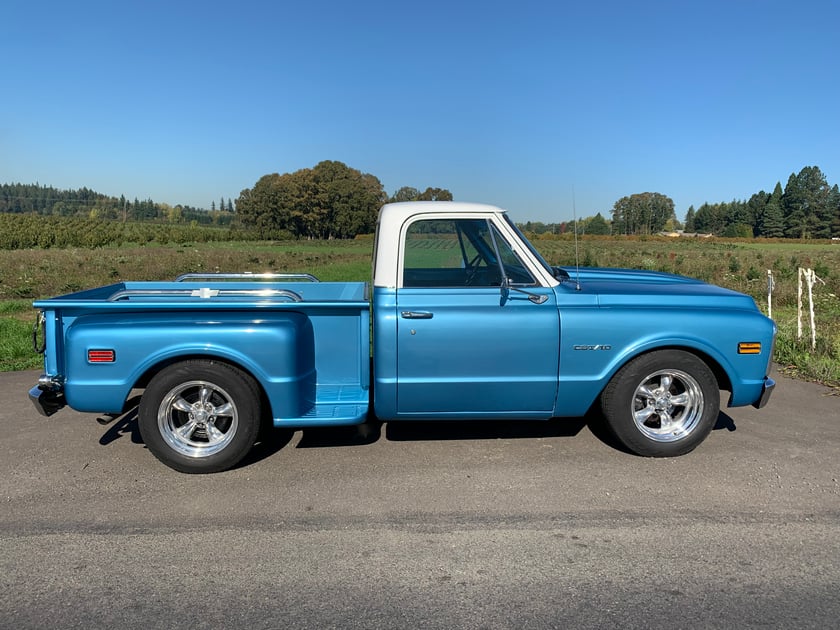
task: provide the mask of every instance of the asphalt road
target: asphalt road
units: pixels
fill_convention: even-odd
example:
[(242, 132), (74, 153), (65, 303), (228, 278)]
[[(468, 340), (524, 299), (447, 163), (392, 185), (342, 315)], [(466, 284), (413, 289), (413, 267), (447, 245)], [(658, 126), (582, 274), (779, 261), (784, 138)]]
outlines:
[(237, 470), (211, 476), (188, 476), (164, 468), (141, 444), (132, 415), (102, 427), (92, 415), (65, 410), (48, 420), (38, 416), (25, 395), (38, 373), (0, 373), (0, 628), (29, 628), (659, 628), (836, 627), (840, 618), (840, 399), (826, 388), (782, 378), (768, 408), (726, 410), (709, 439), (693, 454), (670, 460), (641, 459), (614, 448), (583, 421), (511, 424), (384, 425), (365, 434), (343, 429), (280, 433)]

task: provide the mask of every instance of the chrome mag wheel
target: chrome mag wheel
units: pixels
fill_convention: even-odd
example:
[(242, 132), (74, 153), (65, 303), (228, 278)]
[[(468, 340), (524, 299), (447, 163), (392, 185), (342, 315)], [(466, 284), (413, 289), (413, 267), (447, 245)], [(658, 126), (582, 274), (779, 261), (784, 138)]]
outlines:
[(645, 377), (635, 390), (632, 402), (632, 414), (637, 429), (646, 437), (657, 442), (672, 442), (683, 439), (693, 432), (703, 417), (705, 402), (703, 391), (698, 381), (688, 373), (674, 369), (664, 369), (652, 373)]
[(157, 419), (158, 428), (163, 439), (173, 450), (182, 455), (193, 458), (202, 458), (211, 456), (224, 450), (235, 437), (239, 424), (239, 413), (233, 399), (225, 389), (211, 382), (200, 380), (195, 380), (182, 383), (171, 389), (163, 398), (158, 408)]
[(632, 359), (616, 373), (601, 394), (601, 405), (607, 425), (625, 448), (639, 455), (653, 457), (671, 457), (688, 453), (701, 443), (711, 432), (719, 415), (719, 384), (712, 369), (698, 356), (684, 350), (667, 349), (650, 352)]

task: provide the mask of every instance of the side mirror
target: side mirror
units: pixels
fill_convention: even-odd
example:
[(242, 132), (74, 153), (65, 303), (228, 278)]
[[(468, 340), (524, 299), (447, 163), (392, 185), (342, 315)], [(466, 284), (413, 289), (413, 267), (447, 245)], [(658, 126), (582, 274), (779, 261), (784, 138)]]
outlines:
[(509, 299), (510, 293), (509, 283), (509, 279), (505, 278), (502, 282), (500, 286), (500, 306), (504, 306)]
[(510, 291), (514, 291), (526, 295), (529, 301), (535, 304), (543, 304), (548, 300), (548, 296), (544, 294), (538, 294), (513, 286), (510, 278), (506, 277), (503, 280), (501, 287), (501, 297), (500, 306), (503, 306), (510, 297)]

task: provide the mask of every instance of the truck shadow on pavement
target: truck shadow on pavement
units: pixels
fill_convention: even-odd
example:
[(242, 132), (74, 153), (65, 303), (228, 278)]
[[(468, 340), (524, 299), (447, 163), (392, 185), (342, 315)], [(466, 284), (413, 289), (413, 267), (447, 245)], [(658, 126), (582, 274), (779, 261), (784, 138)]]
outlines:
[(565, 418), (542, 421), (525, 420), (487, 421), (393, 422), (386, 425), (386, 438), (390, 441), (419, 441), (529, 439), (559, 437), (575, 437), (587, 424), (586, 418)]
[[(361, 425), (330, 427), (315, 427), (295, 430), (275, 428), (262, 433), (260, 440), (237, 468), (250, 465), (269, 457), (286, 447), (292, 442), (297, 431), (302, 435), (294, 448), (323, 448), (371, 445), (383, 439), (394, 442), (468, 440), (526, 439), (575, 437), (586, 427), (599, 440), (611, 448), (626, 453), (631, 453), (614, 437), (600, 413), (591, 412), (582, 418), (556, 418), (545, 421), (522, 420), (518, 421), (409, 421), (383, 422), (371, 418)], [(133, 444), (144, 445), (137, 421), (139, 397), (129, 400), (127, 413), (117, 416), (104, 416), (97, 419), (100, 424), (109, 426), (98, 442), (104, 447), (127, 436)], [(737, 431), (734, 420), (721, 410), (713, 430)]]
[[(582, 418), (556, 418), (545, 421), (510, 421), (398, 422), (386, 423), (386, 440), (393, 441), (512, 439), (525, 439), (559, 437), (575, 437), (586, 427), (596, 438), (619, 450), (625, 450), (617, 441), (599, 413), (591, 412)], [(721, 412), (713, 430), (736, 430), (733, 418)]]
[[(316, 448), (367, 445), (375, 443), (384, 437), (388, 441), (424, 441), (526, 439), (564, 437), (575, 437), (585, 428), (606, 445), (623, 452), (629, 452), (617, 441), (599, 413), (591, 412), (582, 418), (556, 418), (545, 421), (522, 420), (466, 421), (407, 421), (381, 422), (374, 419), (358, 426), (313, 428), (304, 429), (296, 448)], [(736, 427), (732, 418), (721, 411), (713, 430), (735, 431)]]
[(109, 427), (99, 440), (100, 445), (106, 446), (128, 435), (132, 443), (137, 444), (144, 444), (143, 440), (140, 434), (137, 419), (139, 401), (140, 397), (136, 396), (127, 401), (126, 405), (127, 411), (121, 415), (111, 414), (105, 414), (97, 418), (97, 422), (101, 425)]

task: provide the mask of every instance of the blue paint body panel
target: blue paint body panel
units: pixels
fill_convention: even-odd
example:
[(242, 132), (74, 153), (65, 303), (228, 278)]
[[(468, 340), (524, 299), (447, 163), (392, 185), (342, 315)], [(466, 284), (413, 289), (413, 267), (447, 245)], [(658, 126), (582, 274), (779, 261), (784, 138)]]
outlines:
[[(729, 406), (749, 405), (758, 400), (768, 372), (776, 326), (758, 311), (751, 297), (688, 279), (683, 283), (675, 283), (673, 276), (631, 285), (632, 293), (610, 278), (602, 281), (591, 275), (581, 282), (581, 291), (571, 283), (564, 283), (557, 288), (564, 333), (560, 348), (560, 380), (556, 416), (576, 416), (584, 414), (612, 376), (633, 357), (661, 348), (681, 348), (702, 356), (710, 364), (719, 366), (729, 382), (721, 385), (731, 390)], [(762, 342), (762, 354), (738, 354), (739, 342)]]
[[(677, 348), (693, 352), (720, 370), (722, 387), (731, 391), (729, 406), (750, 405), (760, 399), (769, 368), (775, 332), (775, 324), (760, 313), (751, 297), (691, 279), (665, 274), (611, 270), (581, 270), (580, 288), (570, 281), (552, 288), (550, 298), (540, 305), (519, 297), (500, 306), (498, 289), (373, 289), (376, 413), (382, 419), (476, 419), (578, 417), (586, 414), (614, 374), (632, 358), (656, 349)], [(761, 354), (738, 354), (739, 342), (762, 342)], [(427, 311), (435, 313), (432, 319), (405, 320), (402, 311)]]
[[(397, 400), (396, 418), (548, 418), (553, 415), (558, 384), (558, 346), (560, 338), (559, 316), (554, 293), (550, 288), (536, 290), (548, 298), (543, 304), (532, 303), (524, 296), (515, 293), (501, 305), (499, 287), (465, 289), (461, 288), (426, 288), (400, 289), (396, 298)], [(428, 311), (434, 315), (429, 319), (407, 319), (402, 316), (403, 311)]]

